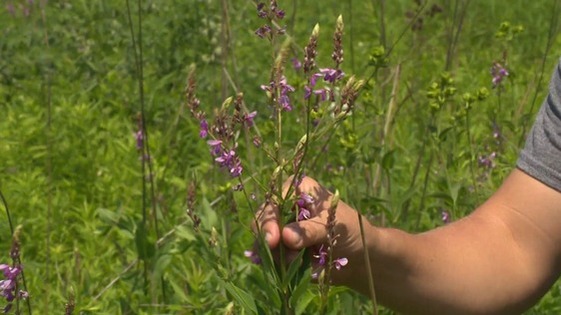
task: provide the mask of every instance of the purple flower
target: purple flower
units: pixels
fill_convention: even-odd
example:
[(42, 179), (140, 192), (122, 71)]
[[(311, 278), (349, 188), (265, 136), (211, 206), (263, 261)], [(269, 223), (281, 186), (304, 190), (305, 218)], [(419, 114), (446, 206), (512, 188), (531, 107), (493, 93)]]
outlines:
[[(318, 259), (318, 264), (323, 267), (325, 267), (328, 261), (328, 253), (326, 249), (325, 250), (323, 245), (321, 245), (317, 255), (313, 256)], [(334, 265), (337, 270), (341, 270), (340, 269), (348, 264), (348, 259), (344, 257), (336, 258), (333, 262), (333, 267)], [(316, 279), (319, 272), (316, 272)], [(311, 276), (314, 277), (314, 275)]]
[(328, 254), (327, 250), (325, 249), (324, 248), (323, 244), (322, 244), (319, 249), (317, 255), (314, 255), (314, 257), (318, 259), (318, 264), (321, 266), (325, 266), (326, 262), (327, 262)]
[(344, 75), (344, 71), (343, 73), (340, 69), (320, 68), (320, 72), (323, 77), (324, 81), (331, 83), (335, 83), (335, 81), (340, 80)]
[(492, 67), (491, 66), (490, 72), (493, 78), (492, 79), (493, 88), (499, 86), (505, 77), (509, 76), (509, 74), (508, 70), (499, 63), (495, 62)]
[(229, 166), (232, 162), (234, 159), (236, 154), (234, 150), (229, 150), (231, 151), (224, 151), (220, 157), (215, 158), (215, 161), (219, 163), (222, 166)]
[(479, 156), (478, 159), (478, 163), (481, 167), (488, 168), (486, 169), (494, 168), (495, 165), (494, 160), (496, 157), (496, 152), (492, 152), (487, 156)]
[(310, 195), (306, 193), (301, 193), (298, 200), (297, 201), (298, 206), (301, 207), (305, 207), (309, 206), (313, 204), (315, 200), (314, 200), (313, 196)]
[(298, 214), (298, 221), (306, 220), (310, 219), (312, 215), (310, 210), (310, 206), (314, 204), (314, 199), (311, 195), (302, 192), (299, 197), (296, 201), (296, 203)]
[(348, 259), (344, 257), (343, 257), (335, 260), (334, 261), (335, 268), (338, 270), (340, 270), (340, 269), (348, 264)]
[(267, 13), (265, 9), (265, 3), (261, 2), (262, 3), (258, 3), (257, 7), (258, 15), (260, 18), (265, 18), (267, 17)]
[(255, 147), (259, 148), (261, 146), (262, 142), (261, 138), (257, 136), (255, 136), (252, 141)]
[(236, 177), (240, 176), (243, 170), (241, 163), (234, 150), (223, 151), (219, 157), (215, 158), (215, 161), (221, 165), (219, 166), (226, 168), (229, 172), (232, 177)]
[(311, 218), (311, 213), (308, 209), (304, 208), (299, 208), (298, 213), (298, 221), (300, 221), (307, 220)]
[(230, 173), (232, 177), (238, 177), (242, 174), (243, 168), (241, 165), (241, 163), (239, 161), (233, 165), (234, 166), (230, 168)]
[(267, 36), (272, 30), (270, 26), (268, 25), (263, 25), (255, 31), (255, 33), (258, 37), (263, 38)]
[(6, 8), (10, 15), (15, 16), (15, 9), (13, 4), (12, 3), (8, 3), (6, 6)]
[(137, 150), (141, 150), (143, 149), (144, 139), (144, 135), (142, 130), (138, 130), (135, 134), (136, 146)]
[(275, 91), (278, 87), (279, 96), (278, 103), (283, 110), (291, 112), (292, 108), (288, 94), (295, 91), (295, 88), (288, 84), (285, 76), (282, 76), (278, 83), (278, 85), (273, 81), (270, 82), (269, 85), (262, 85), (259, 87), (263, 90), (276, 95)]
[(257, 252), (251, 251), (252, 250), (247, 250), (245, 251), (244, 252), (244, 256), (249, 258), (252, 262), (252, 263), (257, 264), (261, 264), (262, 261), (260, 257)]
[(450, 214), (446, 211), (442, 211), (441, 213), (441, 217), (442, 221), (444, 224), (448, 224), (450, 221)]
[(284, 94), (280, 96), (279, 103), (280, 104), (282, 109), (286, 111), (290, 111), (292, 110), (292, 106), (291, 106), (289, 97), (286, 95)]
[(208, 124), (206, 120), (204, 119), (203, 118), (200, 122), (200, 132), (199, 134), (200, 138), (206, 138), (208, 135)]
[(278, 19), (280, 20), (284, 18), (285, 17), (285, 13), (284, 10), (277, 9), (279, 10), (275, 10), (275, 14), (277, 18)]
[(315, 87), (315, 86), (317, 82), (317, 78), (320, 78), (324, 76), (322, 75), (324, 74), (318, 73), (315, 74), (310, 77), (310, 85), (311, 87)]
[(310, 87), (306, 85), (305, 87), (304, 85), (304, 99), (309, 99), (312, 93), (312, 89)]
[(223, 141), (214, 139), (212, 140), (208, 140), (207, 143), (210, 147), (211, 149), (211, 153), (213, 156), (217, 156), (221, 154), (222, 150), (222, 142)]
[(279, 80), (279, 85), (281, 89), (281, 93), (294, 92), (295, 90), (295, 88), (288, 84), (285, 76), (282, 76), (280, 82)]
[(254, 111), (252, 112), (244, 115), (244, 121), (247, 127), (249, 127), (253, 126), (254, 122), (254, 118), (256, 117), (257, 113), (258, 112)]
[(4, 297), (8, 304), (4, 309), (5, 310), (11, 308), (11, 303), (14, 299), (19, 298), (27, 298), (28, 296), (27, 292), (20, 290), (16, 297), (16, 293), (17, 279), (21, 271), (21, 266), (16, 266), (12, 267), (6, 264), (0, 264), (0, 270), (3, 274), (5, 278), (4, 280), (0, 280), (0, 296)]
[(291, 59), (292, 63), (293, 66), (295, 70), (300, 70), (302, 67), (302, 63), (295, 57)]
[(329, 93), (329, 89), (325, 88), (317, 90), (315, 90), (312, 92), (319, 97), (320, 101), (325, 101), (328, 97)]

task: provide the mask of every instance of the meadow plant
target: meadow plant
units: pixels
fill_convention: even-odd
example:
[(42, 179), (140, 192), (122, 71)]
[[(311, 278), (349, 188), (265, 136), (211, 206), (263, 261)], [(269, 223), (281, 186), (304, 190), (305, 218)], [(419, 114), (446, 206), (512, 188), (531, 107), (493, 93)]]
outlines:
[(20, 254), (20, 244), (19, 237), (21, 229), (19, 226), (15, 231), (13, 236), (11, 249), (10, 252), (11, 264), (1, 263), (0, 266), (0, 271), (2, 272), (4, 279), (0, 281), (0, 294), (5, 300), (6, 304), (3, 309), (3, 314), (8, 314), (13, 309), (15, 303), (15, 314), (20, 314), (20, 301), (25, 300), (29, 298), (29, 293), (22, 289), (21, 281), (23, 267), (21, 263)]
[[(342, 17), (338, 17), (333, 37), (332, 67), (317, 67), (316, 62), (320, 25), (315, 26), (304, 49), (303, 61), (292, 57), (292, 64), (296, 74), (304, 76), (304, 85), (298, 86), (289, 83), (294, 75), (287, 73), (286, 65), (289, 60), (290, 49), (297, 46), (289, 36), (281, 45), (277, 45), (279, 39), (286, 36), (286, 28), (280, 25), (286, 14), (274, 0), (268, 3), (257, 3), (257, 16), (266, 22), (255, 31), (256, 36), (271, 43), (273, 60), (268, 81), (258, 87), (264, 92), (268, 106), (250, 110), (241, 92), (224, 100), (221, 106), (213, 110), (212, 116), (204, 109), (196, 95), (196, 84), (194, 70), (190, 71), (185, 90), (185, 101), (193, 117), (199, 125), (199, 136), (206, 141), (213, 161), (233, 182), (232, 189), (242, 194), (256, 219), (265, 212), (257, 210), (270, 207), (278, 209), (280, 226), (296, 221), (307, 220), (314, 216), (313, 208), (317, 206), (317, 197), (313, 192), (300, 190), (300, 183), (304, 177), (310, 148), (323, 140), (323, 135), (334, 130), (352, 113), (355, 102), (364, 82), (353, 77), (348, 78), (341, 68), (344, 59), (343, 40), (344, 23)], [(257, 223), (255, 232), (256, 246), (251, 250), (245, 250), (244, 255), (254, 263), (261, 266), (266, 278), (273, 282), (276, 293), (281, 304), (277, 305), (283, 314), (293, 314), (306, 284), (313, 278), (320, 284), (321, 312), (326, 311), (331, 271), (341, 269), (350, 262), (344, 257), (333, 257), (333, 248), (337, 245), (337, 236), (334, 231), (338, 198), (336, 193), (329, 210), (329, 222), (326, 227), (329, 236), (327, 244), (316, 249), (310, 254), (315, 259), (312, 272), (305, 273), (310, 266), (303, 262), (306, 251), (302, 251), (297, 259), (289, 265), (285, 261), (285, 249), (281, 246), (278, 260), (274, 260)], [(272, 173), (268, 178), (262, 179), (254, 174), (263, 173), (263, 169), (251, 169), (253, 165), (245, 160), (249, 154), (243, 151), (250, 149), (239, 141), (244, 136), (251, 141), (259, 153), (267, 157)], [(295, 121), (291, 115), (301, 115), (301, 138), (291, 149), (286, 146), (292, 140), (286, 138), (283, 133), (284, 125)], [(267, 117), (273, 121), (274, 127), (272, 137), (262, 138), (260, 120)], [(254, 193), (247, 180), (260, 189), (265, 198), (263, 207), (253, 207)], [(247, 301), (240, 299), (240, 305), (248, 305)], [(232, 294), (235, 299), (240, 294)], [(241, 294), (247, 298), (250, 294)]]

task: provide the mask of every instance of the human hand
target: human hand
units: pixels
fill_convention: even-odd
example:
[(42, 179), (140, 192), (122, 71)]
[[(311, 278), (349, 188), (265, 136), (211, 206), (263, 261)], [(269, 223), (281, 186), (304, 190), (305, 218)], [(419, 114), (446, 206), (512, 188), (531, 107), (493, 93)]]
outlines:
[[(315, 256), (314, 263), (318, 266), (318, 251), (321, 246), (327, 247), (328, 239), (328, 211), (332, 202), (333, 194), (310, 177), (304, 177), (295, 192), (297, 197), (304, 194), (312, 197), (305, 208), (310, 211), (309, 218), (286, 224), (281, 232), (279, 222), (279, 208), (272, 205), (264, 205), (257, 215), (257, 223), (260, 227), (270, 248), (277, 251), (280, 246), (284, 246), (287, 250), (285, 257), (290, 262), (302, 249), (309, 248)], [(364, 261), (364, 248), (360, 232), (359, 213), (342, 201), (338, 201), (335, 210), (335, 218), (333, 226), (333, 234), (335, 238), (335, 246), (333, 246), (333, 259), (344, 258), (348, 259), (348, 264), (339, 270), (331, 273), (331, 279), (334, 284), (344, 285), (362, 291), (364, 283), (359, 283), (358, 279), (364, 279), (367, 273)], [(371, 239), (376, 232), (374, 227), (363, 217), (363, 226), (366, 240)], [(287, 193), (292, 182), (290, 177), (284, 184), (284, 196)]]

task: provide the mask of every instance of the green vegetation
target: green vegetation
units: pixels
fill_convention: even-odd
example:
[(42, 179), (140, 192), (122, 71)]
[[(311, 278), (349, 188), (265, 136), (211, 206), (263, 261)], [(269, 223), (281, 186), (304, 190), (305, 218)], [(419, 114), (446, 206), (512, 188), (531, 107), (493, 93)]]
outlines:
[[(255, 243), (250, 226), (254, 211), (265, 198), (265, 193), (249, 182), (245, 188), (256, 195), (253, 201), (231, 188), (238, 183), (215, 165), (205, 140), (199, 138), (199, 125), (186, 108), (184, 90), (190, 67), (196, 67), (197, 95), (205, 112), (212, 113), (227, 98), (242, 90), (247, 110), (259, 112), (254, 122), (259, 126), (265, 148), (275, 143), (272, 113), (260, 85), (267, 84), (280, 42), (273, 45), (253, 33), (264, 21), (258, 18), (253, 1), (190, 0), (144, 1), (140, 4), (123, 1), (46, 1), (6, 0), (0, 11), (0, 189), (8, 204), (14, 227), (20, 226), (21, 258), (33, 314), (61, 314), (72, 296), (79, 314), (250, 314), (254, 311), (276, 314), (282, 307), (265, 275), (242, 254)], [(345, 20), (343, 72), (367, 81), (349, 118), (309, 148), (305, 173), (340, 192), (341, 197), (380, 225), (420, 232), (441, 225), (444, 211), (453, 221), (469, 213), (496, 189), (512, 168), (535, 115), (547, 93), (547, 83), (561, 52), (560, 23), (561, 2), (554, 1), (370, 1), (334, 0), (314, 1), (280, 0), (288, 35), (292, 38), (285, 74), (292, 87), (295, 110), (284, 114), (283, 145), (293, 148), (306, 132), (303, 76), (290, 67), (293, 56), (300, 60), (315, 23), (320, 24), (317, 65), (331, 65), (332, 37), (338, 15)], [(372, 312), (372, 304), (367, 298), (343, 288), (331, 288), (328, 314)], [(242, 162), (255, 170), (254, 177), (266, 184), (276, 166), (258, 149), (251, 147), (251, 139), (241, 134)], [(297, 314), (316, 313), (321, 306), (316, 285), (301, 286), (300, 299), (294, 303)], [(560, 314), (561, 288), (559, 282), (528, 314)], [(0, 220), (0, 263), (9, 263), (12, 238), (7, 218)], [(146, 146), (137, 150), (135, 135), (143, 125), (147, 132)], [(508, 71), (495, 88), (490, 69)], [(196, 229), (188, 211), (192, 211), (202, 221)], [(380, 307), (381, 315), (393, 313)], [(28, 305), (19, 305), (24, 314)]]

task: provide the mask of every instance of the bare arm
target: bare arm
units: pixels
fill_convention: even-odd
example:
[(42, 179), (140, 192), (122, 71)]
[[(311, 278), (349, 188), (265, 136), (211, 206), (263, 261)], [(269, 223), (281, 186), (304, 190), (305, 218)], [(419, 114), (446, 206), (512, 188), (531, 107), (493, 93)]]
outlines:
[[(510, 314), (522, 312), (537, 302), (559, 276), (561, 265), (561, 193), (548, 187), (519, 170), (514, 170), (501, 187), (491, 198), (469, 216), (446, 226), (423, 233), (414, 235), (395, 229), (378, 228), (365, 223), (367, 242), (377, 295), (381, 303), (401, 312), (425, 314), (449, 313), (458, 314)], [(349, 257), (349, 265), (334, 274), (333, 281), (368, 295), (368, 285), (356, 212), (341, 201), (337, 211), (336, 232), (341, 235), (336, 248), (336, 255)], [(321, 198), (317, 206), (317, 217), (286, 226), (282, 233), (282, 240), (285, 245), (295, 250), (320, 244), (325, 242), (325, 232), (326, 207), (329, 198)], [(280, 232), (273, 219), (263, 224), (264, 231), (270, 234), (268, 239), (271, 247), (276, 247), (280, 241)], [(316, 193), (327, 192), (314, 181), (309, 179), (303, 184)], [(270, 212), (269, 219), (275, 212)]]

